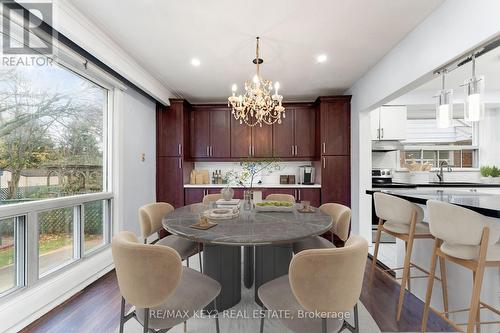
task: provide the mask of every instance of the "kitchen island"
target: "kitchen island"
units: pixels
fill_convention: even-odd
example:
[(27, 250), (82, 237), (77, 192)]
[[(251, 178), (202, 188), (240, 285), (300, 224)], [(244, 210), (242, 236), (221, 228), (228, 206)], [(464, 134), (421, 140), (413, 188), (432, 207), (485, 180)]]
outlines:
[[(493, 218), (500, 224), (500, 195), (481, 191), (480, 189), (466, 189), (442, 188), (438, 189), (428, 188), (418, 189), (370, 189), (365, 192), (370, 195), (376, 192), (382, 192), (402, 198), (420, 205), (425, 210), (424, 223), (428, 222), (426, 206), (427, 200), (438, 200), (464, 207)], [(449, 305), (450, 311), (469, 307), (473, 282), (471, 271), (450, 262), (446, 262), (448, 285)], [(485, 302), (496, 308), (500, 308), (500, 268), (487, 268), (484, 275), (481, 298)], [(429, 268), (434, 240), (415, 240), (412, 255), (412, 262), (426, 269)], [(411, 292), (423, 301), (425, 296), (428, 278), (412, 279)], [(443, 310), (440, 283), (435, 283), (431, 305), (438, 310)], [(395, 267), (401, 267), (404, 260), (405, 246), (404, 242), (397, 240), (396, 244)], [(467, 322), (467, 313), (455, 313), (450, 315), (450, 318), (459, 323)], [(500, 324), (486, 325), (481, 326), (481, 332), (500, 332)], [(481, 321), (492, 321), (499, 320), (488, 311), (481, 311)], [(411, 276), (417, 276), (422, 275), (412, 269)], [(439, 268), (435, 274), (440, 277)], [(395, 273), (400, 278), (400, 271)]]

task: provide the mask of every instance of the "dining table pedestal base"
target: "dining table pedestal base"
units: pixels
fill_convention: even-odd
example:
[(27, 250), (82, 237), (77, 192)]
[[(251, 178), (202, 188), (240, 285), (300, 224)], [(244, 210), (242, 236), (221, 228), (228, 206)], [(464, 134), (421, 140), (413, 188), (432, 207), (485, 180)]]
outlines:
[[(241, 298), (241, 246), (236, 246), (214, 245), (204, 244), (203, 251), (203, 273), (212, 278), (220, 283), (222, 288), (218, 297), (216, 298), (217, 310), (222, 311), (230, 308), (238, 304)], [(213, 310), (213, 303), (211, 303), (204, 309), (209, 310)]]
[(267, 282), (284, 275), (288, 274), (289, 265), (293, 256), (292, 244), (284, 244), (282, 245), (271, 245), (255, 246), (255, 302), (261, 306), (263, 305), (258, 297), (258, 291), (259, 287)]

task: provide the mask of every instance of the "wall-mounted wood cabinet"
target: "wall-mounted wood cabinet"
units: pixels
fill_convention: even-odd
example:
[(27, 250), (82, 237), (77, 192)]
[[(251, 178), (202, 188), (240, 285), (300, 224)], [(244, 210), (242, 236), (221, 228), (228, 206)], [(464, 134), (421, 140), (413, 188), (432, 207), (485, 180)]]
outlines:
[(229, 158), (231, 155), (230, 112), (227, 107), (214, 107), (208, 105), (204, 106), (193, 106), (190, 116), (191, 150), (191, 157), (195, 159), (198, 158)]
[(273, 156), (281, 158), (311, 158), (315, 156), (315, 138), (316, 116), (316, 111), (313, 105), (305, 106), (286, 106), (286, 118), (282, 119), (281, 124), (275, 123), (273, 126)]

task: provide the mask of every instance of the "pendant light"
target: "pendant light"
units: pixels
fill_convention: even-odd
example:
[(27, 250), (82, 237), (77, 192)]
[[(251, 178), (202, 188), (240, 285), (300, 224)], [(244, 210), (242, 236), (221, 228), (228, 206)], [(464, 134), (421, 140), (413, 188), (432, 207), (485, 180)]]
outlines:
[(441, 72), (442, 78), (442, 89), (438, 92), (436, 103), (436, 119), (438, 128), (448, 128), (452, 126), (453, 116), (453, 104), (452, 100), (453, 94), (453, 89), (445, 90), (445, 79), (446, 71), (445, 69)]
[(484, 103), (482, 100), (482, 95), (484, 91), (484, 77), (476, 77), (475, 68), (475, 61), (476, 55), (473, 53), (471, 62), (472, 64), (472, 77), (464, 82), (465, 93), (464, 120), (472, 122), (476, 122), (480, 120), (484, 117)]

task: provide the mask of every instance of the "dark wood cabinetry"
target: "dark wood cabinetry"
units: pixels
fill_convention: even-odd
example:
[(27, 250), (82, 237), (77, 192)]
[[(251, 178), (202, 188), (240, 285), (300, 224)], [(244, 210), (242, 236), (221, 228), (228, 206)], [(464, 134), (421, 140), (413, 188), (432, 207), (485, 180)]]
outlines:
[(273, 147), (272, 143), (273, 135), (273, 130), (272, 126), (266, 125), (261, 126), (257, 125), (252, 128), (252, 157), (260, 158), (273, 157)]
[(321, 155), (350, 155), (350, 96), (339, 96), (337, 97), (319, 97), (320, 122), (321, 134)]
[(231, 116), (231, 140), (230, 138), (231, 156), (233, 158), (246, 158), (251, 156), (252, 132), (252, 128), (244, 124), (240, 124), (238, 120)]
[(350, 156), (344, 155), (339, 155), (337, 156), (322, 156), (321, 165), (321, 199), (322, 203), (326, 203), (330, 202), (343, 204), (350, 207)]
[(282, 119), (282, 124), (275, 123), (273, 126), (273, 156), (281, 158), (301, 158), (308, 157), (310, 158), (315, 156), (315, 138), (316, 116), (316, 111), (313, 105), (306, 104), (302, 105), (286, 106), (286, 118)]
[(230, 140), (231, 142), (230, 121), (230, 112), (228, 108), (218, 107), (207, 106), (193, 106), (191, 114), (191, 158), (229, 158), (231, 151)]
[(350, 183), (350, 104), (351, 96), (332, 96), (330, 97), (319, 97), (316, 102), (319, 110), (319, 122), (320, 134), (319, 132), (321, 160), (316, 166), (320, 168), (321, 182), (321, 199), (322, 203), (334, 202), (350, 206), (351, 198)]
[(158, 103), (156, 112), (157, 126), (157, 146), (156, 169), (156, 200), (162, 202), (167, 202), (171, 204), (175, 207), (180, 207), (184, 205), (184, 191), (183, 187), (188, 175), (193, 167), (193, 163), (185, 161), (185, 156), (189, 155), (189, 119), (190, 105), (184, 100), (171, 99), (169, 108)]
[[(313, 206), (318, 206), (322, 203), (335, 202), (350, 205), (350, 96), (319, 97), (314, 103), (285, 103), (286, 118), (279, 124), (250, 127), (234, 119), (230, 108), (223, 104), (190, 105), (186, 100), (172, 99), (169, 108), (158, 104), (157, 111), (157, 200), (169, 202), (176, 206), (201, 201), (206, 189), (184, 189), (183, 185), (189, 181), (189, 174), (193, 167), (193, 161), (211, 160), (216, 161), (237, 161), (247, 158), (263, 158), (276, 157), (283, 160), (305, 160), (312, 161), (316, 167), (317, 179), (322, 185), (321, 189), (296, 188), (263, 189), (263, 196), (272, 193), (289, 193), (295, 196), (297, 200), (309, 200)], [(235, 198), (243, 198), (243, 189), (235, 189)], [(220, 189), (209, 189), (218, 193)]]

